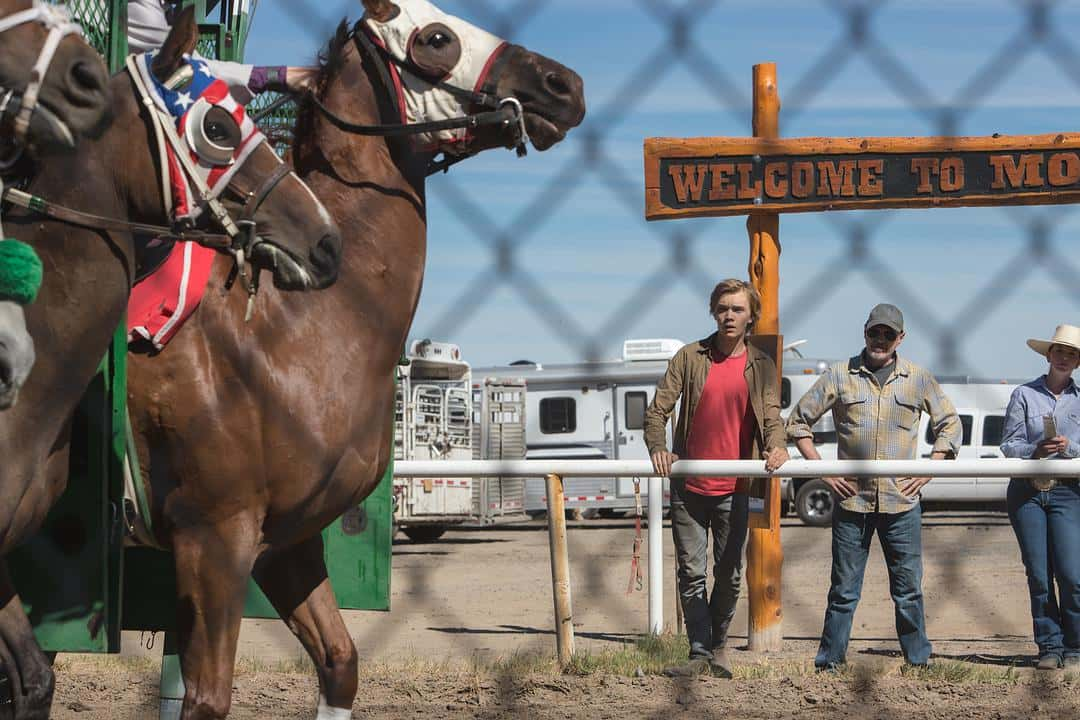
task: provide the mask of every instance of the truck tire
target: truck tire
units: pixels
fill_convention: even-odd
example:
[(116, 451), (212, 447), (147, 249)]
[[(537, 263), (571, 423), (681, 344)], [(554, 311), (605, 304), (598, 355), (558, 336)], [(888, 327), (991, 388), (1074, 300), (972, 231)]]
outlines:
[(429, 543), (434, 542), (440, 538), (446, 531), (446, 527), (435, 525), (417, 525), (415, 526), (405, 526), (401, 527), (402, 532), (414, 543)]
[(812, 479), (802, 485), (797, 492), (795, 503), (795, 510), (802, 522), (811, 526), (822, 527), (831, 525), (831, 520), (834, 504), (831, 488), (822, 479)]

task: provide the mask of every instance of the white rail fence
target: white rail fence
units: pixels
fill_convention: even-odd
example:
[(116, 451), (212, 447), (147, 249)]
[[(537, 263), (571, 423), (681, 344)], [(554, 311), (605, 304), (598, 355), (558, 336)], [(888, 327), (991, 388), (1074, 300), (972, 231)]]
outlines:
[[(395, 477), (548, 477), (548, 497), (562, 499), (562, 477), (648, 477), (648, 520), (649, 632), (657, 635), (663, 630), (663, 530), (662, 519), (663, 505), (662, 478), (655, 474), (648, 460), (515, 460), (511, 461), (402, 461), (394, 464)], [(838, 476), (855, 477), (1043, 477), (1080, 478), (1080, 459), (980, 459), (976, 460), (791, 460), (774, 473), (767, 472), (762, 461), (683, 460), (673, 463), (671, 476), (772, 477), (812, 478)], [(548, 512), (551, 553), (557, 643), (560, 661), (566, 664), (573, 652), (573, 640), (567, 548), (566, 541), (556, 542), (554, 538), (566, 538), (564, 512)]]

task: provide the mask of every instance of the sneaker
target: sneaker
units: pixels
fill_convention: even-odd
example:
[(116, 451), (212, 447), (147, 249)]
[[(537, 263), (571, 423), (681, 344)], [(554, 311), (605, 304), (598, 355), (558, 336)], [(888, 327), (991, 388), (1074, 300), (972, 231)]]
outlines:
[(1062, 667), (1062, 656), (1055, 654), (1047, 654), (1040, 657), (1036, 666), (1040, 670), (1055, 670)]
[(1074, 671), (1080, 671), (1080, 656), (1074, 655), (1066, 655), (1063, 660), (1063, 665), (1066, 670)]
[(846, 665), (846, 663), (829, 663), (825, 665), (815, 665), (815, 672), (820, 674), (821, 673), (836, 675), (841, 673)]
[(710, 663), (709, 659), (701, 657), (696, 657), (683, 664), (669, 667), (664, 670), (663, 674), (668, 677), (697, 677), (709, 673), (710, 669)]
[(714, 677), (726, 679), (731, 679), (733, 676), (732, 667), (727, 657), (725, 648), (721, 647), (717, 647), (712, 650), (713, 656), (709, 663), (710, 669)]

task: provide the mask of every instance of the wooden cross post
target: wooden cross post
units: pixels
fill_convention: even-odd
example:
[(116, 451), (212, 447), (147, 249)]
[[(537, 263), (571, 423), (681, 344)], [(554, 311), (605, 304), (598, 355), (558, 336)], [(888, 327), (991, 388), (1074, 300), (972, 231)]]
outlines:
[[(782, 609), (781, 586), (783, 555), (780, 533), (780, 483), (777, 477), (764, 481), (764, 513), (751, 513), (747, 553), (747, 583), (749, 591), (749, 614), (748, 643), (750, 651), (778, 651), (782, 649)], [(749, 213), (747, 227), (750, 241), (749, 278), (761, 297), (761, 314), (754, 328), (753, 343), (773, 357), (779, 378), (782, 371), (782, 337), (779, 324), (779, 258), (781, 251), (779, 236), (779, 215), (775, 212)], [(753, 108), (752, 125), (754, 137), (773, 139), (778, 138), (780, 102), (774, 62), (753, 66)]]
[[(774, 356), (780, 369), (782, 343), (778, 319), (779, 254), (778, 213), (862, 209), (1059, 204), (1080, 202), (1080, 134), (1049, 134), (1033, 136), (779, 139), (778, 125), (779, 102), (774, 64), (754, 66), (753, 138), (647, 138), (644, 143), (646, 218), (652, 220), (748, 214), (747, 227), (751, 242), (749, 277), (762, 296), (763, 308), (752, 342)], [(764, 513), (752, 513), (747, 573), (750, 596), (750, 648), (765, 650), (779, 649), (782, 637), (780, 584), (782, 555), (779, 539), (779, 483), (773, 479), (767, 487)], [(868, 297), (867, 308), (880, 300)]]

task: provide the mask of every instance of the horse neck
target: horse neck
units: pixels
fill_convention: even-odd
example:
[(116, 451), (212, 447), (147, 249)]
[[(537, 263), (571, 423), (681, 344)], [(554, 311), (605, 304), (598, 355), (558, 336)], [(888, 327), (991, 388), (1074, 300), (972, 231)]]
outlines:
[[(34, 427), (47, 422), (65, 422), (93, 375), (124, 315), (134, 267), (134, 244), (130, 233), (96, 231), (19, 212), (5, 216), (5, 230), (36, 247), (45, 271), (38, 300), (27, 308), (27, 325), (36, 345), (37, 363), (13, 413), (37, 405)], [(74, 153), (43, 157), (27, 192), (58, 205), (111, 218), (161, 222), (164, 212), (158, 197), (156, 212), (152, 209), (157, 188), (149, 146), (148, 129), (143, 124), (126, 75), (119, 75), (111, 81), (117, 119), (100, 139), (83, 139)]]
[[(329, 291), (338, 296), (344, 293), (360, 304), (353, 307), (370, 308), (373, 302), (379, 304), (381, 338), (402, 337), (392, 350), (395, 361), (405, 339), (419, 295), (426, 255), (425, 169), (430, 156), (414, 153), (408, 140), (391, 140), (345, 133), (317, 114), (305, 139), (297, 145), (296, 169), (326, 206), (343, 233), (343, 261), (338, 280)], [(388, 113), (381, 83), (373, 78), (374, 70), (361, 61), (352, 47), (350, 59), (324, 93), (323, 102), (333, 112), (358, 124), (376, 124), (398, 121)]]

